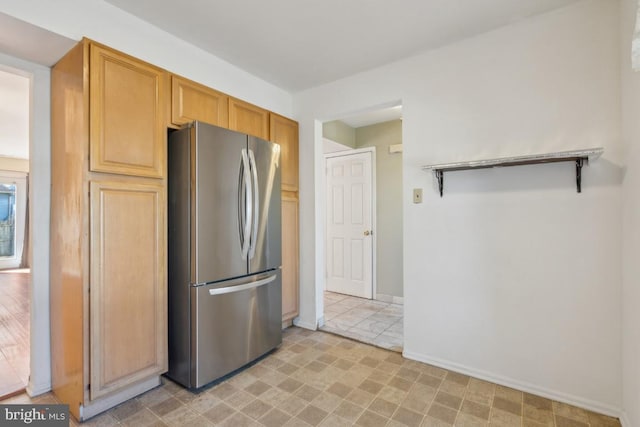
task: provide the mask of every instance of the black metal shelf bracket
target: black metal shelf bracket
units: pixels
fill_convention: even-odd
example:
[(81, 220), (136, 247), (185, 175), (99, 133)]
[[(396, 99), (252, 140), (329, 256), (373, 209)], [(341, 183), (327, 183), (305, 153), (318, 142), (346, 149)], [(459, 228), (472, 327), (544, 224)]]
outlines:
[(576, 180), (577, 192), (581, 194), (581, 177), (582, 169), (584, 162), (585, 158), (579, 158), (577, 159), (576, 160)]
[(443, 183), (444, 171), (435, 169), (437, 170), (434, 171), (438, 184), (439, 192), (441, 199), (443, 196)]

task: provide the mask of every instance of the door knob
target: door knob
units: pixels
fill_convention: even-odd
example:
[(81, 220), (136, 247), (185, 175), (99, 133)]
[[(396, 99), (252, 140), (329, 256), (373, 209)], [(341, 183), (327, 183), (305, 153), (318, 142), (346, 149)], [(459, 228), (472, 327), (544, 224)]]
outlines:
[(366, 230), (365, 232), (364, 230), (364, 235), (367, 236), (368, 236), (373, 233), (371, 232), (373, 231)]

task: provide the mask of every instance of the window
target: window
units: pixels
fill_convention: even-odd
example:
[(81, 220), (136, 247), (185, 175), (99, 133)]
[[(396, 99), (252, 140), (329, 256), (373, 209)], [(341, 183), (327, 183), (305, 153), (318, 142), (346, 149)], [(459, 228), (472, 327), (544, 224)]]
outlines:
[(16, 226), (15, 219), (16, 209), (16, 184), (0, 184), (0, 257), (16, 257)]

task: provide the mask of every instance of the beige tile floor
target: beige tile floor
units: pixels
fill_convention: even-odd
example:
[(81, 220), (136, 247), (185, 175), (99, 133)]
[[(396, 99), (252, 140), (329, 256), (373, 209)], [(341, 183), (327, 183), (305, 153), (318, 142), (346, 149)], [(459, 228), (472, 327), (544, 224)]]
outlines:
[(324, 296), (324, 325), (319, 329), (397, 352), (402, 352), (403, 344), (403, 306), (401, 305), (366, 299), (325, 291)]
[[(223, 382), (198, 393), (192, 393), (168, 380), (163, 380), (163, 385), (86, 422), (82, 426), (105, 427), (120, 425), (141, 427), (150, 426), (265, 426), (269, 427), (292, 426), (428, 426), (443, 427), (451, 425), (465, 427), (485, 426), (552, 427), (620, 427), (618, 420), (560, 403), (403, 358), (400, 354), (319, 331), (314, 332), (293, 327), (285, 331), (282, 345), (274, 352), (254, 365)], [(32, 400), (23, 394), (0, 403), (56, 403), (55, 397), (50, 393)]]

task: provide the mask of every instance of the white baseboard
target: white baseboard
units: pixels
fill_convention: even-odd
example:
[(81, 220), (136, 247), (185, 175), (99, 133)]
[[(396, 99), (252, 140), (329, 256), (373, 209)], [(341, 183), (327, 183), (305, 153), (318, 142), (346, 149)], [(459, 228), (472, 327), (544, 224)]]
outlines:
[(632, 427), (632, 425), (628, 417), (628, 413), (627, 415), (626, 411), (622, 411), (622, 412), (619, 419), (622, 427)]
[[(618, 418), (621, 416), (621, 408), (600, 402), (595, 401), (566, 393), (548, 389), (493, 373), (477, 369), (445, 360), (434, 358), (405, 350), (402, 355), (407, 358), (425, 363), (449, 370), (461, 373), (477, 378), (554, 400), (593, 411), (602, 414)], [(631, 425), (622, 423), (623, 427), (631, 427)]]
[(403, 305), (403, 302), (404, 298), (402, 297), (395, 296), (384, 294), (377, 293), (375, 299), (379, 301), (396, 304)]
[(31, 397), (39, 396), (40, 395), (48, 392), (51, 391), (51, 383), (49, 382), (45, 383), (35, 384), (30, 381), (29, 382), (26, 387), (26, 393)]
[(309, 322), (304, 320), (299, 317), (297, 317), (293, 319), (293, 324), (296, 326), (307, 329), (312, 330), (317, 330), (317, 322)]

